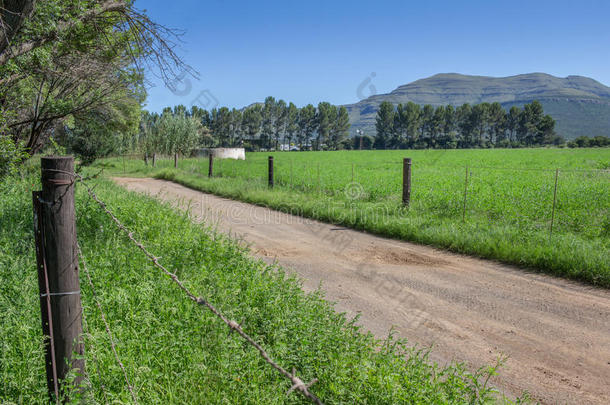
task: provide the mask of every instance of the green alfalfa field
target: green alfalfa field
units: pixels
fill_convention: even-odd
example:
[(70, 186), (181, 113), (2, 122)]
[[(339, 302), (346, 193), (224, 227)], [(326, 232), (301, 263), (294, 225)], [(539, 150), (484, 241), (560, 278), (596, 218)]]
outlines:
[[(216, 159), (214, 163), (214, 178), (208, 178), (208, 159), (179, 159), (178, 169), (174, 169), (173, 159), (159, 159), (155, 168), (136, 158), (116, 158), (97, 161), (96, 166), (106, 168), (106, 173), (113, 175), (148, 176), (174, 181), (195, 189), (395, 238), (433, 246), (516, 265), (527, 271), (540, 271), (605, 287), (610, 285), (610, 148), (575, 149), (539, 148), (535, 149), (351, 151), (323, 152), (270, 152), (248, 153), (246, 160)], [(412, 188), (410, 205), (406, 209), (402, 203), (402, 159), (412, 158)], [(274, 156), (275, 187), (271, 189), (267, 186), (268, 156)]]

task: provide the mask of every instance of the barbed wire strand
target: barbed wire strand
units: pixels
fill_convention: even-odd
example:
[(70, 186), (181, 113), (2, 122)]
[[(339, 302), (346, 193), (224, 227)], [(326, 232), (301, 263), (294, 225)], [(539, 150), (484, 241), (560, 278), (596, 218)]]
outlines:
[(294, 368), (291, 373), (286, 370), (274, 361), (260, 345), (242, 329), (242, 325), (233, 320), (229, 320), (214, 306), (206, 300), (201, 297), (196, 297), (180, 280), (175, 274), (171, 272), (159, 263), (159, 258), (150, 253), (143, 244), (134, 238), (133, 233), (124, 225), (120, 221), (107, 207), (107, 206), (85, 182), (82, 176), (76, 173), (64, 172), (67, 174), (77, 177), (86, 189), (89, 195), (110, 217), (120, 230), (126, 233), (127, 237), (148, 257), (155, 266), (161, 270), (195, 303), (205, 307), (225, 323), (230, 329), (238, 334), (252, 346), (257, 349), (262, 358), (271, 366), (292, 383), (287, 395), (294, 391), (299, 392), (314, 403), (318, 405), (323, 405), (320, 399), (308, 390), (319, 379), (315, 378), (307, 384), (298, 377)]
[(106, 332), (109, 338), (110, 344), (116, 361), (120, 367), (123, 373), (125, 381), (132, 398), (133, 402), (137, 405), (138, 403), (136, 395), (130, 382), (125, 368), (119, 357), (114, 340), (113, 336), (101, 305), (97, 296), (95, 288), (93, 283), (82, 251), (78, 242), (76, 243), (78, 254), (81, 259), (85, 273), (87, 277), (87, 280), (92, 292), (93, 298), (100, 312), (101, 318), (105, 326)]

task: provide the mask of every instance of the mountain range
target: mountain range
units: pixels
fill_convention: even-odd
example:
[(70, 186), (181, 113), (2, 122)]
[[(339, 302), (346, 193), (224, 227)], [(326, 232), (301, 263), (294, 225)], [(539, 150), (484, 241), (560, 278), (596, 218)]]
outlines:
[(358, 129), (369, 135), (375, 135), (375, 119), (378, 107), (384, 100), (394, 104), (412, 102), (423, 105), (428, 104), (435, 106), (450, 104), (456, 106), (466, 103), (475, 104), (486, 102), (498, 102), (507, 110), (514, 106), (522, 106), (535, 100), (542, 102), (545, 113), (550, 114), (556, 121), (556, 132), (569, 140), (579, 136), (595, 136), (599, 135), (610, 136), (610, 88), (590, 78), (579, 76), (570, 76), (562, 78), (543, 73), (534, 73), (505, 77), (472, 76), (453, 73), (445, 73), (422, 79), (401, 86), (389, 93), (373, 95), (354, 104), (345, 105), (349, 112), (351, 127), (350, 132), (353, 136)]

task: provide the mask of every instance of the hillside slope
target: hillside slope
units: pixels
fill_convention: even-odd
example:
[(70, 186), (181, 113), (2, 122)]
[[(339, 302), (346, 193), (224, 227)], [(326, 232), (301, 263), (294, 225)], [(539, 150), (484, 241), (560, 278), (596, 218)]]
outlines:
[(445, 105), (450, 104), (457, 106), (464, 103), (499, 102), (507, 109), (514, 105), (521, 106), (534, 100), (539, 100), (543, 105), (546, 113), (550, 114), (557, 122), (556, 131), (567, 138), (574, 138), (581, 135), (593, 136), (598, 135), (610, 136), (610, 88), (590, 78), (579, 76), (571, 76), (560, 78), (542, 73), (535, 73), (499, 78), (483, 76), (471, 76), (452, 73), (440, 74), (404, 85), (387, 94), (374, 95), (354, 104), (346, 105), (350, 115), (351, 132), (355, 133), (356, 129), (363, 129), (367, 134), (375, 135), (375, 116), (379, 105), (385, 100), (396, 104), (410, 101), (420, 104)]

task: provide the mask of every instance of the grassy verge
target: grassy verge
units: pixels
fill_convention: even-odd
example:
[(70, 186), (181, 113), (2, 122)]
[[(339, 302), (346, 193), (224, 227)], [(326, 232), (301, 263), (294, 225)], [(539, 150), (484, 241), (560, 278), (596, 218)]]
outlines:
[[(326, 404), (469, 403), (490, 401), (492, 392), (483, 386), (487, 372), (471, 374), (460, 364), (442, 368), (428, 362), (426, 355), (398, 340), (377, 341), (334, 310), (317, 294), (304, 294), (297, 280), (286, 275), (282, 270), (252, 259), (235, 243), (192, 223), (189, 218), (149, 198), (129, 193), (104, 180), (98, 180), (95, 190), (121, 220), (197, 294), (206, 297), (230, 317), (244, 322), (244, 329), (264, 346), (273, 358), (288, 369), (295, 367), (305, 380), (320, 379), (312, 389)], [(223, 403), (280, 404), (307, 403), (297, 395), (285, 396), (289, 384), (262, 361), (258, 353), (233, 334), (211, 314), (194, 305), (127, 240), (94, 202), (88, 199), (82, 187), (77, 187), (78, 237), (103, 306), (117, 342), (117, 348), (141, 403)], [(40, 187), (34, 177), (5, 180), (0, 183), (0, 366), (0, 402), (26, 404), (45, 403), (47, 399), (32, 229), (31, 190)], [(84, 313), (87, 321), (86, 356), (88, 377), (85, 398), (86, 403), (129, 403), (130, 399), (119, 368), (115, 363), (103, 325), (87, 284), (81, 280)]]

